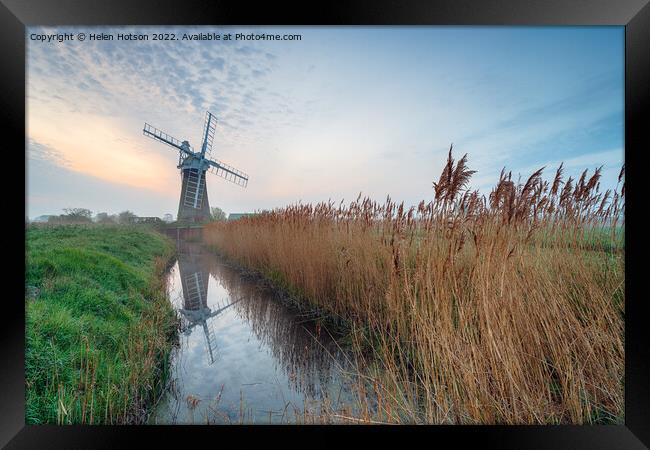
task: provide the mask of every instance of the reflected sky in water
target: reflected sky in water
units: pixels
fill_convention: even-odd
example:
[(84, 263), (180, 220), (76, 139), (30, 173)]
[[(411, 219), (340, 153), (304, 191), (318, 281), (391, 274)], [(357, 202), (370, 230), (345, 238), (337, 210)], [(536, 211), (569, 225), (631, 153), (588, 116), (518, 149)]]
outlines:
[(179, 249), (178, 260), (169, 275), (169, 297), (181, 320), (180, 344), (171, 361), (171, 387), (158, 404), (150, 419), (150, 424), (189, 423), (294, 423), (297, 415), (302, 416), (304, 411), (318, 415), (322, 412), (347, 411), (354, 402), (352, 380), (347, 374), (353, 370), (349, 357), (339, 346), (326, 329), (279, 302), (275, 294), (254, 281), (242, 277), (237, 270), (228, 266), (218, 257), (195, 244), (184, 244)]

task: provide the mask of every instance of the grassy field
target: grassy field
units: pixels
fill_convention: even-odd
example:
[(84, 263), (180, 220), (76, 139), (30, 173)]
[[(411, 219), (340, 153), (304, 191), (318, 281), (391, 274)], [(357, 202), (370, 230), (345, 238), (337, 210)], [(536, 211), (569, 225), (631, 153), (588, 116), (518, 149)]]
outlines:
[(409, 209), (388, 199), (382, 204), (361, 197), (348, 206), (332, 204), (295, 205), (236, 221), (208, 224), (204, 233), (205, 242), (228, 256), (291, 289), (306, 302), (350, 323), (350, 335), (360, 354), (371, 352), (368, 382), (378, 400), (378, 411), (371, 419), (381, 422), (417, 423), (544, 424), (621, 423), (624, 419), (624, 248), (623, 233), (624, 195), (623, 170), (616, 191), (599, 192), (600, 171), (565, 181), (560, 167), (551, 181), (544, 181), (540, 170), (523, 183), (515, 183), (505, 171), (488, 197), (464, 188), (473, 172), (466, 167), (466, 157), (455, 163), (450, 151), (448, 163), (434, 187), (434, 200)]
[(26, 421), (30, 424), (68, 424), (137, 423), (142, 420), (146, 406), (159, 391), (165, 379), (166, 362), (175, 336), (175, 315), (166, 297), (162, 274), (173, 253), (173, 244), (163, 236), (143, 226), (96, 226), (71, 225), (67, 226), (28, 227), (26, 234), (26, 353), (25, 357), (26, 383)]

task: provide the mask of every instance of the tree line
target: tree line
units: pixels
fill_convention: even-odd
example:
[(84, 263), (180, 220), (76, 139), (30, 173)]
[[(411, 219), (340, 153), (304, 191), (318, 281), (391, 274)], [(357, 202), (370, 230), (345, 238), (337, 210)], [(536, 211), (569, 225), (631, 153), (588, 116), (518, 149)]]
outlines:
[[(128, 224), (133, 223), (138, 216), (133, 212), (128, 209), (117, 214), (109, 214), (106, 212), (99, 212), (93, 216), (93, 211), (86, 208), (63, 208), (64, 214), (49, 216), (47, 222), (53, 224), (76, 224), (89, 223), (112, 224)], [(211, 207), (211, 220), (214, 221), (226, 220), (227, 216), (225, 212), (218, 207)], [(170, 214), (165, 214), (164, 219), (170, 222), (174, 219)]]
[(98, 212), (93, 218), (93, 213), (91, 210), (84, 208), (63, 208), (64, 214), (50, 216), (48, 219), (48, 223), (92, 223), (92, 222), (108, 224), (122, 224), (131, 223), (136, 216), (136, 214), (128, 210), (123, 211), (117, 214), (109, 214), (105, 212)]

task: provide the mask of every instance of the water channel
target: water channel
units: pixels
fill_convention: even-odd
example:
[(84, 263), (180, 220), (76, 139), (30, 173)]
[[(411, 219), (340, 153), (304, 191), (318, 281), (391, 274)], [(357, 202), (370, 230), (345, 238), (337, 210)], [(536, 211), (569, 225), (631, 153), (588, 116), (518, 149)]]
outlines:
[(351, 357), (335, 337), (310, 317), (300, 313), (280, 301), (276, 292), (253, 278), (245, 276), (221, 258), (198, 244), (180, 241), (178, 249), (177, 261), (168, 276), (169, 297), (180, 318), (179, 345), (172, 354), (170, 386), (155, 407), (149, 419), (149, 424), (167, 424), (296, 423), (314, 421), (317, 417), (355, 414), (355, 393)]

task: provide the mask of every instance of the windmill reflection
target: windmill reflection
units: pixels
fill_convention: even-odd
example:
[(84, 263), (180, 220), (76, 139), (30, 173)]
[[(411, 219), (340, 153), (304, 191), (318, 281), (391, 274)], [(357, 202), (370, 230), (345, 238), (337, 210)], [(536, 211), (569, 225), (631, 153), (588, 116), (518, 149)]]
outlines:
[[(358, 375), (364, 366), (364, 354), (361, 358), (347, 346), (339, 347), (338, 336), (332, 336), (324, 326), (320, 326), (314, 316), (299, 312), (283, 303), (277, 290), (237, 269), (199, 243), (177, 239), (177, 269), (172, 271), (170, 289), (173, 304), (181, 319), (182, 343), (172, 359), (173, 389), (159, 405), (152, 423), (194, 423), (195, 414), (212, 423), (231, 423), (236, 419), (262, 423), (286, 422), (292, 413), (306, 417), (325, 417), (334, 410), (347, 416), (357, 410), (359, 382), (364, 382), (363, 397), (373, 396), (366, 384)], [(364, 410), (374, 411), (374, 399), (363, 405)], [(189, 405), (189, 398), (200, 399), (199, 403)], [(224, 304), (216, 304), (220, 298)]]
[(307, 397), (313, 399), (322, 399), (327, 395), (331, 386), (340, 387), (342, 371), (349, 369), (349, 355), (345, 354), (326, 330), (321, 328), (314, 320), (289, 309), (275, 298), (277, 294), (255, 282), (242, 277), (241, 273), (226, 265), (213, 262), (210, 268), (211, 273), (226, 289), (232, 297), (241, 299), (235, 307), (239, 316), (246, 320), (256, 337), (269, 349), (275, 360), (287, 376), (289, 388), (302, 393)]
[(207, 301), (210, 272), (209, 271), (209, 257), (198, 246), (189, 244), (180, 244), (178, 250), (178, 268), (182, 286), (183, 306), (179, 310), (181, 317), (181, 332), (186, 335), (190, 335), (193, 329), (198, 326), (203, 329), (207, 354), (210, 364), (214, 363), (214, 356), (216, 348), (213, 329), (210, 320), (220, 314), (235, 303), (236, 301), (223, 305), (217, 305), (210, 308)]

